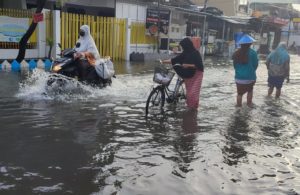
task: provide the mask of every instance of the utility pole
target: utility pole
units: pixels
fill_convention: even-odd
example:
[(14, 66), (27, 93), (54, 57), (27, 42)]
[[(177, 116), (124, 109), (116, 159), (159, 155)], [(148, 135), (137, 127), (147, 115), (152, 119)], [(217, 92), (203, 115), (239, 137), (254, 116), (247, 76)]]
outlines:
[(287, 48), (289, 45), (290, 33), (291, 29), (291, 25), (292, 19), (290, 15), (289, 18), (289, 22), (288, 33), (287, 44)]
[(160, 0), (158, 0), (158, 21), (157, 24), (158, 30), (157, 34), (158, 32), (157, 37), (157, 53), (160, 53), (160, 48), (159, 50), (160, 44)]

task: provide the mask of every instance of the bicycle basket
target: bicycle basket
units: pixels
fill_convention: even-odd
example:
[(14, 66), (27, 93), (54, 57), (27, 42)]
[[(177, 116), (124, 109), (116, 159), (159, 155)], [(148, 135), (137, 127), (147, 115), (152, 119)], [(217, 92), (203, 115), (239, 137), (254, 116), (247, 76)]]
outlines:
[(165, 68), (160, 66), (156, 66), (154, 72), (153, 81), (159, 84), (165, 85), (169, 85), (172, 79), (175, 74), (174, 72), (170, 71)]

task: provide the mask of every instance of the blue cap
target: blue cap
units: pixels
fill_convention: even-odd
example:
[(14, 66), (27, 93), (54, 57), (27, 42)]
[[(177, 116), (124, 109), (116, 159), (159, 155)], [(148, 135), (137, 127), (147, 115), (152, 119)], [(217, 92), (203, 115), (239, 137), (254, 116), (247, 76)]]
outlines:
[(250, 36), (246, 34), (243, 36), (242, 36), (238, 42), (238, 44), (250, 44), (254, 42), (256, 42), (256, 40)]

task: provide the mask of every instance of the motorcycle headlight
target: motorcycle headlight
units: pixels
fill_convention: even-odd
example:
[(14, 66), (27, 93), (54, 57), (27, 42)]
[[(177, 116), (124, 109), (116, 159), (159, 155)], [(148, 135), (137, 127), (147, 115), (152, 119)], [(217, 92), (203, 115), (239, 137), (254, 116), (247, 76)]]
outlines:
[(59, 65), (57, 65), (53, 67), (53, 71), (55, 72), (59, 72), (57, 71), (61, 70), (62, 67)]

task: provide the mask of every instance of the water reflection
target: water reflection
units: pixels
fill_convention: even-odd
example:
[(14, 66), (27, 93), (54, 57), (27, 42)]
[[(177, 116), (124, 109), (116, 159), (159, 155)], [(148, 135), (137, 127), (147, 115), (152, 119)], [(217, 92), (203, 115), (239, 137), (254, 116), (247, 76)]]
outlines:
[[(211, 60), (206, 67), (206, 77), (201, 94), (202, 106), (199, 113), (185, 112), (184, 105), (179, 104), (174, 107), (165, 104), (165, 114), (145, 120), (144, 113), (145, 102), (152, 84), (152, 76), (153, 66), (149, 64), (119, 65), (118, 73), (131, 74), (135, 75), (120, 75), (114, 82), (112, 87), (102, 90), (86, 89), (92, 94), (71, 98), (63, 102), (59, 98), (47, 99), (38, 96), (43, 88), (44, 74), (37, 74), (36, 85), (24, 89), (24, 95), (17, 96), (20, 92), (17, 75), (0, 72), (0, 139), (0, 194), (92, 194), (120, 194), (124, 195), (143, 194), (264, 194), (299, 194), (299, 172), (300, 168), (299, 131), (299, 66), (292, 66), (291, 83), (285, 86), (286, 91), (280, 100), (266, 99), (266, 70), (264, 65), (259, 67), (255, 101), (256, 105), (254, 109), (235, 110), (233, 103), (235, 93), (232, 81), (234, 72), (231, 66), (223, 64), (217, 60)], [(68, 95), (62, 95), (62, 100)]]
[[(88, 162), (89, 157), (84, 147), (74, 142), (74, 137), (77, 136), (75, 132), (62, 128), (63, 124), (67, 123), (68, 119), (65, 116), (63, 121), (60, 117), (52, 113), (60, 113), (51, 108), (51, 104), (42, 103), (38, 104), (27, 104), (20, 102), (11, 100), (10, 102), (5, 102), (18, 108), (14, 114), (15, 121), (10, 121), (10, 118), (0, 117), (0, 124), (7, 123), (6, 127), (1, 129), (0, 137), (6, 137), (0, 141), (0, 152), (1, 156), (0, 167), (3, 166), (7, 171), (6, 175), (0, 175), (0, 180), (10, 181), (16, 187), (12, 190), (12, 194), (32, 194), (32, 190), (40, 193), (52, 187), (58, 191), (62, 189), (66, 191), (75, 191), (81, 194), (95, 190), (95, 186), (89, 185), (94, 175), (92, 171), (80, 168), (85, 166)], [(7, 116), (7, 114), (0, 111), (0, 116)], [(89, 189), (85, 189), (85, 186), (89, 186)], [(0, 102), (0, 107), (3, 105)]]
[[(178, 168), (181, 172), (185, 174), (189, 172), (189, 171), (193, 171), (193, 169), (189, 168), (190, 164), (194, 159), (195, 161), (196, 145), (195, 141), (196, 135), (198, 131), (197, 117), (198, 111), (188, 110), (182, 113), (182, 121), (181, 128), (183, 128), (179, 131), (177, 136), (174, 141), (174, 146), (175, 150), (178, 154)], [(178, 172), (175, 168), (172, 173), (173, 174), (180, 177), (184, 177), (184, 175)]]
[(279, 99), (278, 100), (274, 100), (271, 98), (266, 98), (264, 102), (266, 104), (261, 108), (265, 110), (263, 118), (267, 119), (261, 128), (262, 131), (265, 137), (277, 138), (280, 137), (281, 132), (280, 134), (279, 130), (281, 129), (284, 129), (287, 124), (282, 120), (282, 116), (281, 114), (285, 112), (284, 109), (283, 109)]
[(248, 122), (249, 121), (251, 121), (251, 116), (248, 110), (238, 110), (233, 114), (232, 119), (229, 123), (227, 130), (225, 134), (226, 142), (225, 140), (225, 145), (222, 150), (223, 155), (224, 159), (224, 163), (228, 164), (229, 166), (236, 165), (239, 163), (243, 162), (247, 162), (246, 157), (248, 152), (244, 149), (249, 143), (249, 137), (248, 132), (249, 134), (250, 128)]

